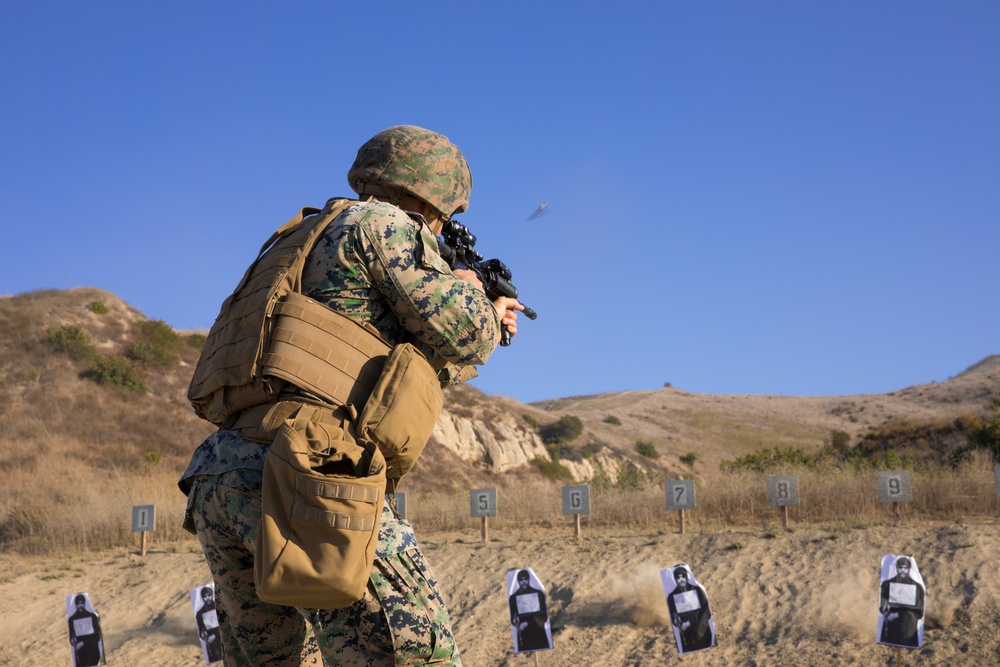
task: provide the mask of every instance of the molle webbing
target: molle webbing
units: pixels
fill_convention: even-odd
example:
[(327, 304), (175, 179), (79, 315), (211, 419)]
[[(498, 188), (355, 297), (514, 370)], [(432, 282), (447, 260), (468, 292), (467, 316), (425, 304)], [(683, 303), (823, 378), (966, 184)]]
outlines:
[[(380, 498), (382, 490), (375, 487), (368, 487), (340, 482), (330, 482), (304, 476), (299, 474), (296, 478), (296, 490), (305, 495), (329, 499), (351, 501), (374, 505)], [(320, 524), (339, 529), (365, 531), (369, 531), (373, 529), (376, 516), (367, 516), (331, 511), (294, 501), (292, 509), (292, 516), (303, 521)]]
[(273, 442), (281, 425), (287, 420), (294, 419), (293, 428), (302, 428), (304, 423), (311, 422), (338, 427), (355, 416), (352, 411), (342, 407), (331, 410), (329, 406), (319, 406), (299, 400), (282, 400), (272, 403), (267, 403), (242, 410), (226, 424), (226, 428), (242, 431), (244, 437), (260, 442), (268, 443)]
[(220, 425), (231, 415), (245, 408), (271, 401), (285, 385), (285, 379), (264, 375), (261, 362), (270, 342), (273, 307), (286, 294), (301, 292), (301, 274), (307, 256), (327, 226), (354, 201), (334, 198), (322, 211), (306, 208), (280, 228), (268, 239), (234, 291), (223, 304), (219, 315), (208, 336), (189, 388), (188, 397), (197, 414), (208, 421)]
[(273, 311), (274, 322), (268, 349), (261, 362), (262, 375), (283, 379), (336, 405), (352, 405), (360, 409), (365, 405), (380, 374), (391, 347), (376, 334), (352, 319), (300, 294), (290, 292), (276, 304)]

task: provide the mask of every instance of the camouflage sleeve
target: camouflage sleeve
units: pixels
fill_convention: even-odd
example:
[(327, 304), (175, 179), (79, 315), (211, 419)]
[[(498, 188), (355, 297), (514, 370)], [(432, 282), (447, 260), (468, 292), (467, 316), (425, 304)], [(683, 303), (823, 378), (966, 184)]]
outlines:
[(371, 205), (356, 226), (360, 248), (374, 286), (386, 300), (402, 327), (427, 346), (437, 357), (459, 365), (484, 364), (499, 342), (500, 321), (497, 312), (484, 292), (467, 281), (457, 278), (438, 253), (436, 240), (427, 226), (420, 226), (396, 208), (387, 204)]

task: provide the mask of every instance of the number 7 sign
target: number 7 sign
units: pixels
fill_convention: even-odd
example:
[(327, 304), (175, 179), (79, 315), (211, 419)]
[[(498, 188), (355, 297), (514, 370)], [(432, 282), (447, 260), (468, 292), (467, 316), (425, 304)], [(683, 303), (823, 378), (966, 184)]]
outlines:
[(675, 510), (694, 509), (695, 505), (695, 493), (693, 480), (671, 480), (666, 483), (666, 508), (669, 510)]

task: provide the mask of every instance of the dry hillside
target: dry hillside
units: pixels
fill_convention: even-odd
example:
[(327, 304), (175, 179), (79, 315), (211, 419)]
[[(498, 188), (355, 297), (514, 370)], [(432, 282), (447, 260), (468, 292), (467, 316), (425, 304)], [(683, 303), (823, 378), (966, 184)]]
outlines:
[[(7, 474), (0, 501), (0, 546), (28, 533), (37, 544), (42, 526), (59, 507), (76, 508), (90, 519), (107, 514), (102, 524), (110, 539), (126, 540), (114, 508), (92, 487), (117, 488), (122, 503), (155, 503), (167, 507), (164, 526), (174, 531), (181, 499), (173, 486), (192, 450), (212, 428), (192, 414), (184, 395), (198, 352), (199, 334), (179, 333), (135, 310), (113, 294), (92, 287), (0, 296), (0, 470)], [(970, 420), (994, 418), (1000, 399), (1000, 356), (991, 356), (948, 381), (878, 395), (827, 397), (697, 395), (673, 388), (573, 397), (527, 405), (505, 397), (491, 397), (469, 386), (448, 390), (445, 408), (425, 455), (403, 483), (404, 492), (462, 491), (482, 485), (560, 484), (597, 478), (613, 483), (624, 470), (649, 472), (649, 481), (682, 475), (711, 479), (719, 474), (719, 463), (765, 447), (794, 447), (816, 452), (835, 430), (846, 433), (856, 442), (872, 432), (901, 425), (904, 442), (887, 445), (931, 450), (952, 447)], [(578, 418), (583, 433), (556, 445), (544, 440), (545, 429), (561, 418)], [(133, 368), (148, 390), (142, 392), (118, 386), (120, 366), (93, 368), (95, 355)], [(172, 357), (165, 362), (149, 351), (168, 342)], [(557, 458), (563, 478), (536, 465)], [(637, 441), (655, 449), (656, 459), (636, 452)], [(73, 344), (87, 345), (83, 354)]]
[[(872, 496), (868, 475), (815, 473), (806, 486), (809, 502), (793, 510), (791, 530), (782, 530), (773, 509), (762, 502), (759, 475), (720, 473), (718, 464), (763, 448), (788, 447), (816, 453), (835, 432), (847, 434), (849, 444), (868, 443), (935, 461), (962, 444), (976, 420), (996, 420), (1000, 399), (1000, 356), (993, 355), (947, 381), (870, 396), (817, 397), (701, 395), (673, 388), (566, 398), (529, 405), (464, 387), (451, 389), (430, 445), (404, 486), (420, 513), (412, 519), (448, 602), (466, 667), (531, 664), (533, 658), (513, 655), (502, 584), (507, 568), (532, 567), (547, 586), (556, 648), (537, 656), (538, 665), (660, 665), (678, 659), (657, 574), (661, 568), (687, 562), (708, 591), (718, 636), (718, 647), (683, 659), (703, 665), (892, 665), (896, 652), (874, 644), (878, 560), (885, 553), (913, 554), (928, 585), (925, 646), (904, 655), (904, 664), (969, 665), (1000, 664), (1000, 587), (993, 575), (998, 544), (993, 466), (988, 456), (920, 479), (922, 491), (897, 527)], [(104, 290), (83, 288), (0, 296), (0, 597), (18, 602), (0, 607), (0, 665), (69, 665), (64, 596), (86, 590), (102, 616), (108, 664), (148, 667), (203, 664), (187, 591), (210, 580), (196, 540), (178, 529), (184, 500), (174, 485), (194, 446), (212, 429), (188, 408), (184, 393), (198, 354), (199, 335), (173, 332)], [(657, 488), (607, 490), (578, 543), (558, 509), (560, 478), (551, 479), (553, 456), (575, 480), (624, 478), (627, 471), (645, 470), (647, 480), (692, 474), (708, 487), (684, 535), (678, 535)], [(481, 543), (479, 524), (468, 517), (468, 488), (497, 485), (512, 511), (497, 517), (490, 543)], [(158, 507), (150, 554), (140, 558), (127, 521), (131, 505), (152, 503)], [(567, 419), (578, 420), (581, 434), (553, 443), (549, 429)]]

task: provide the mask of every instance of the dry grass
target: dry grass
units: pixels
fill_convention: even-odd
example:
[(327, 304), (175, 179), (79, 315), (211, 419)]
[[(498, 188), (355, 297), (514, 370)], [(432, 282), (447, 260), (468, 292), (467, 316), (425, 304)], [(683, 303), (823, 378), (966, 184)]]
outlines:
[[(194, 416), (184, 397), (198, 350), (184, 346), (176, 369), (145, 368), (149, 389), (147, 395), (96, 384), (80, 377), (87, 364), (54, 350), (46, 332), (54, 327), (78, 326), (101, 354), (123, 355), (149, 320), (112, 294), (89, 288), (63, 291), (42, 291), (0, 299), (0, 476), (0, 550), (39, 554), (134, 547), (139, 540), (131, 532), (131, 507), (153, 503), (158, 510), (154, 541), (194, 540), (180, 529), (185, 500), (175, 485), (193, 449), (213, 428)], [(719, 473), (719, 462), (761, 447), (802, 446), (815, 452), (834, 428), (858, 437), (877, 429), (933, 450), (942, 446), (923, 425), (1000, 407), (1000, 357), (993, 357), (949, 381), (876, 396), (823, 398), (695, 395), (674, 389), (578, 397), (529, 406), (462, 387), (449, 391), (446, 409), (488, 427), (510, 412), (521, 425), (526, 414), (543, 425), (568, 415), (580, 418), (586, 431), (573, 446), (593, 446), (635, 461), (634, 442), (652, 442), (661, 458), (639, 461), (655, 480), (682, 474), (697, 478), (697, 508), (686, 515), (689, 531), (709, 532), (743, 526), (775, 526), (779, 520), (778, 510), (767, 505), (764, 475)], [(561, 515), (560, 483), (548, 481), (529, 465), (501, 475), (490, 466), (485, 448), (481, 460), (462, 459), (446, 446), (430, 447), (400, 489), (407, 492), (409, 516), (419, 531), (467, 531), (477, 535), (480, 521), (469, 516), (469, 489), (497, 486), (500, 515), (491, 521), (492, 530), (526, 538), (572, 530), (573, 518)], [(961, 469), (933, 468), (913, 475), (914, 501), (903, 508), (903, 522), (992, 518), (997, 507), (991, 462), (981, 457)], [(892, 521), (891, 509), (877, 502), (875, 473), (798, 472), (802, 505), (789, 509), (792, 522), (825, 525), (872, 525)], [(660, 533), (676, 531), (677, 514), (666, 510), (663, 488), (654, 486), (634, 492), (594, 487), (591, 494), (591, 514), (582, 519), (586, 530), (602, 533)], [(691, 451), (699, 454), (696, 464), (685, 464), (679, 459)]]
[[(142, 470), (107, 469), (97, 477), (66, 457), (49, 458), (44, 476), (40, 476), (37, 460), (20, 464), (7, 461), (0, 498), (4, 550), (36, 555), (136, 547), (138, 537), (131, 533), (131, 508), (135, 505), (155, 504), (158, 519), (151, 540), (169, 542), (191, 538), (180, 529), (185, 499), (176, 487), (177, 472), (152, 463)], [(788, 508), (791, 525), (836, 528), (864, 527), (894, 523), (892, 507), (878, 502), (875, 473), (844, 471), (820, 472), (789, 470), (799, 478), (800, 505)], [(992, 464), (983, 457), (960, 468), (911, 473), (914, 502), (901, 505), (901, 521), (908, 525), (985, 520), (997, 515), (997, 498)], [(767, 505), (765, 475), (754, 473), (732, 473), (717, 482), (696, 484), (696, 509), (685, 513), (687, 532), (722, 532), (734, 529), (778, 529), (781, 525), (780, 509)], [(498, 516), (489, 519), (491, 535), (507, 535), (526, 540), (563, 533), (573, 535), (574, 517), (562, 515), (560, 486), (537, 478), (527, 477), (497, 484)], [(586, 532), (609, 535), (670, 533), (678, 530), (678, 513), (665, 509), (664, 489), (655, 486), (642, 490), (591, 489), (591, 514), (581, 518)], [(419, 531), (468, 533), (470, 539), (478, 539), (482, 520), (470, 516), (469, 491), (431, 491), (407, 492), (408, 518)]]
[[(826, 527), (862, 527), (895, 523), (892, 504), (879, 503), (875, 472), (837, 471), (820, 472), (787, 470), (782, 473), (798, 475), (801, 504), (789, 508), (789, 523)], [(911, 473), (913, 502), (900, 505), (901, 522), (911, 525), (944, 521), (974, 521), (995, 517), (998, 505), (992, 463), (984, 456), (960, 468)], [(709, 532), (751, 527), (773, 528), (781, 525), (781, 510), (767, 503), (765, 475), (754, 473), (731, 473), (712, 483), (696, 483), (696, 508), (685, 513), (686, 531)], [(638, 491), (591, 490), (591, 514), (581, 518), (585, 530), (605, 534), (640, 533), (660, 534), (677, 530), (678, 512), (665, 510), (665, 492), (660, 486)], [(562, 530), (572, 533), (574, 517), (561, 515), (561, 488), (538, 481), (525, 481), (520, 485), (498, 487), (498, 516), (489, 519), (491, 534), (508, 533), (524, 538)], [(478, 532), (482, 520), (470, 517), (469, 492), (407, 494), (408, 517), (420, 530)]]

